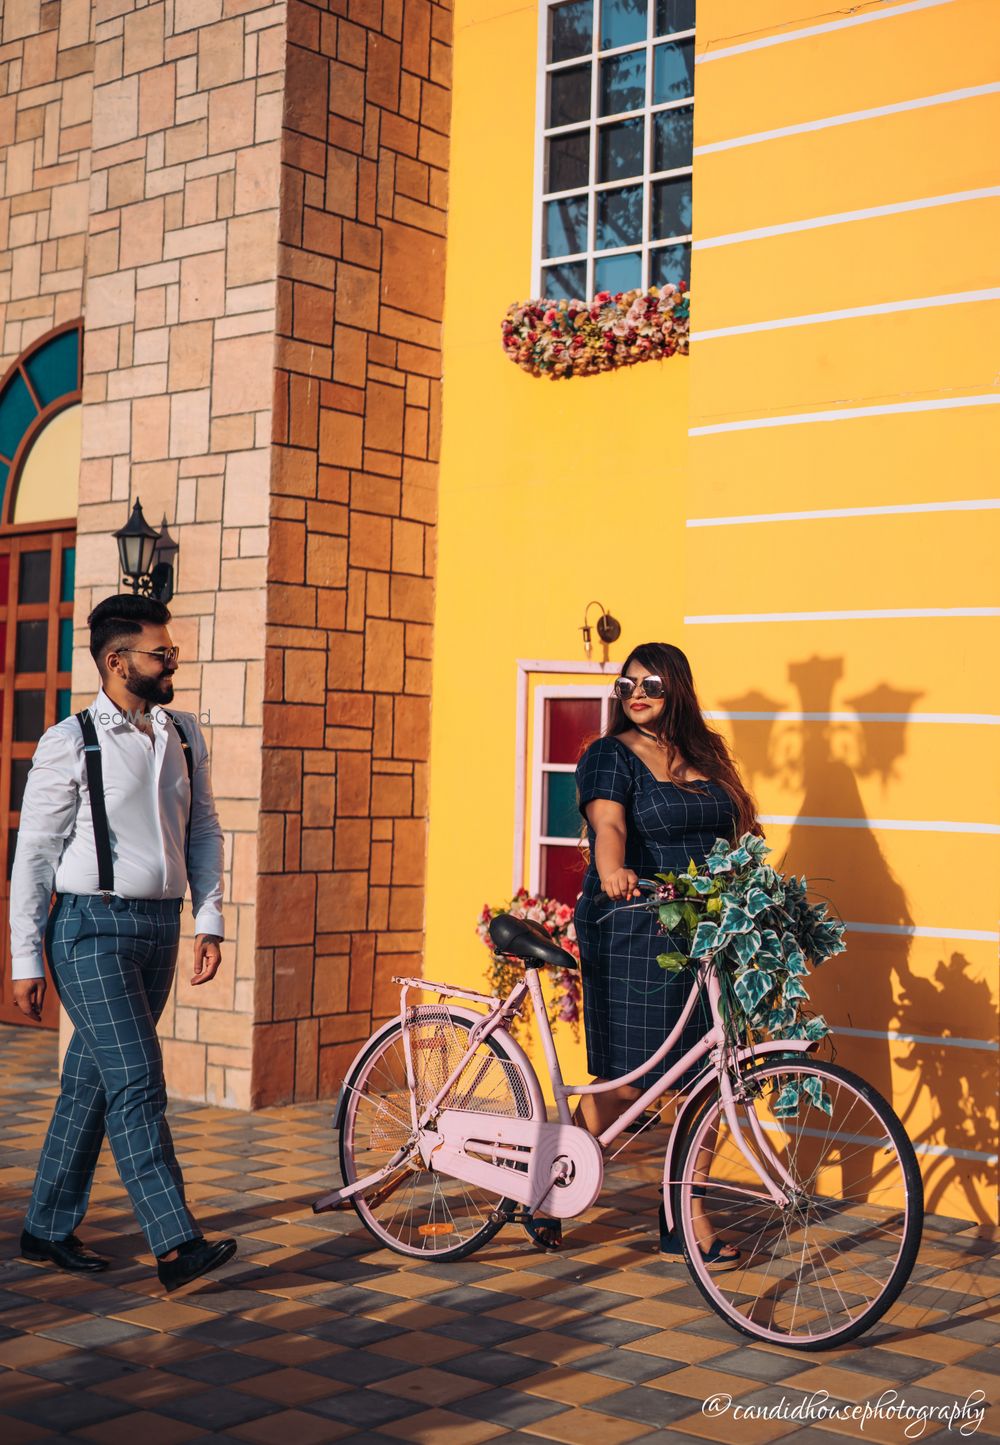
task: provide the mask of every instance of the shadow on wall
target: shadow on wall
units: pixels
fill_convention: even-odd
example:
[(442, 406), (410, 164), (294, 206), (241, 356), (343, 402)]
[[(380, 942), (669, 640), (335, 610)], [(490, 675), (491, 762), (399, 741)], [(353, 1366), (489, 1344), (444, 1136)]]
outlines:
[[(933, 978), (917, 976), (910, 966), (912, 937), (909, 933), (848, 934), (848, 951), (814, 974), (810, 1001), (826, 1015), (838, 1040), (838, 1027), (924, 1036), (921, 1041), (899, 1042), (841, 1034), (840, 1062), (858, 1059), (857, 1070), (894, 1104), (919, 1153), (928, 1213), (950, 1195), (947, 1212), (955, 1214), (956, 1191), (967, 1203), (960, 1217), (991, 1222), (981, 1203), (995, 1183), (996, 1167), (983, 1158), (961, 1156), (996, 1152), (996, 1055), (984, 1049), (924, 1041), (929, 1032), (949, 1033), (948, 1020), (977, 1021), (974, 1031), (960, 1022), (955, 1032), (972, 1032), (981, 1037), (993, 1012), (988, 983), (975, 981), (969, 960), (959, 952), (938, 963)], [(866, 818), (857, 779), (876, 774), (888, 785), (906, 751), (907, 723), (758, 721), (735, 718), (732, 725), (736, 751), (749, 782), (762, 780), (803, 794), (797, 817)], [(813, 896), (826, 898), (840, 917), (908, 930), (914, 927), (908, 901), (870, 828), (832, 829), (795, 822), (784, 854), (772, 860), (783, 870), (807, 875)], [(800, 712), (828, 714), (844, 668), (843, 658), (814, 658), (789, 664), (789, 680), (798, 693)], [(884, 684), (848, 702), (860, 712), (908, 714), (921, 694)], [(753, 690), (743, 697), (722, 700), (731, 713), (779, 712), (786, 704)], [(869, 962), (864, 970), (852, 969), (852, 962)], [(937, 1153), (943, 1147), (959, 1155)]]

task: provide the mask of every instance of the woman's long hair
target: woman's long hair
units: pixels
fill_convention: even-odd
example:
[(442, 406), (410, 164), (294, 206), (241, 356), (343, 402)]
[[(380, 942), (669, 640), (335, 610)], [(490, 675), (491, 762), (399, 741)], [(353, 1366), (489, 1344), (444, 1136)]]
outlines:
[[(762, 835), (763, 830), (757, 820), (755, 801), (741, 779), (735, 762), (724, 739), (705, 722), (695, 689), (690, 665), (685, 654), (676, 646), (666, 643), (646, 643), (634, 648), (622, 665), (622, 676), (634, 662), (665, 681), (664, 709), (651, 727), (666, 750), (668, 778), (679, 786), (696, 790), (696, 784), (685, 783), (674, 774), (684, 764), (720, 785), (731, 798), (737, 813), (735, 838), (746, 832)], [(619, 699), (613, 696), (605, 736), (616, 736), (633, 727)]]

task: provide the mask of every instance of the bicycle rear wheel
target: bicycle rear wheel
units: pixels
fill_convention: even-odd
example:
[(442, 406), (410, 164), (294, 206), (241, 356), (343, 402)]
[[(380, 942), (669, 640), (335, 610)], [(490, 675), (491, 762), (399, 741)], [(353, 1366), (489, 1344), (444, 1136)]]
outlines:
[[(395, 1174), (366, 1197), (355, 1196), (351, 1202), (366, 1228), (382, 1244), (401, 1254), (444, 1261), (462, 1259), (489, 1241), (504, 1224), (500, 1214), (518, 1208), (513, 1202), (426, 1167), (415, 1143)], [(411, 1136), (412, 1123), (402, 1031), (399, 1023), (375, 1040), (344, 1084), (348, 1094), (340, 1140), (341, 1169), (345, 1184), (386, 1167)], [(534, 1093), (519, 1063), (508, 1054), (500, 1040), (492, 1037), (480, 1043), (440, 1107), (525, 1118), (532, 1118)], [(417, 1005), (409, 1011), (408, 1028), (414, 1071), (417, 1114), (439, 1093), (468, 1047), (468, 1035), (476, 1020), (442, 1005)]]
[[(781, 1178), (767, 1159), (768, 1146), (794, 1180), (798, 1191), (784, 1209), (774, 1203), (739, 1147), (724, 1114), (718, 1091), (710, 1097), (688, 1132), (672, 1197), (675, 1221), (680, 1225), (687, 1261), (699, 1290), (716, 1312), (744, 1335), (804, 1351), (828, 1348), (861, 1335), (887, 1311), (909, 1278), (920, 1242), (923, 1217), (922, 1183), (913, 1147), (892, 1107), (864, 1080), (835, 1064), (791, 1055), (757, 1067), (740, 1077), (743, 1097), (736, 1100), (737, 1115), (745, 1144), (778, 1184)], [(707, 1190), (702, 1202), (713, 1231), (742, 1250), (739, 1265), (721, 1274), (706, 1267), (694, 1233), (692, 1187), (700, 1182)], [(831, 1107), (830, 1115), (800, 1096), (797, 1116), (785, 1117), (774, 1107), (785, 1085), (818, 1075)], [(756, 1121), (765, 1148), (751, 1128)]]

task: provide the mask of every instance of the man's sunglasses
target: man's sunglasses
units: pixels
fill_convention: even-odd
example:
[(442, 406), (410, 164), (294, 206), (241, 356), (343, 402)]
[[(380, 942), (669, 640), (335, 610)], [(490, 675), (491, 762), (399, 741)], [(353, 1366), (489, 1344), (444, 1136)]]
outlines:
[(155, 657), (166, 666), (175, 666), (179, 659), (179, 648), (175, 646), (153, 650), (130, 648), (119, 648), (115, 649), (118, 653), (134, 652)]
[(638, 680), (627, 676), (621, 676), (616, 679), (613, 686), (614, 695), (621, 701), (629, 701), (636, 693), (637, 689), (641, 687), (644, 697), (649, 700), (658, 700), (663, 698), (665, 694), (665, 685), (662, 677), (651, 675)]

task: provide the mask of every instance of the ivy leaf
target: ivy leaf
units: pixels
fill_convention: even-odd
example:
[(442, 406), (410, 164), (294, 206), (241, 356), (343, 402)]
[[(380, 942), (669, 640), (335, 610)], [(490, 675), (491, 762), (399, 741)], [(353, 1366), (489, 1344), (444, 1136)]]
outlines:
[(700, 958), (714, 950), (717, 946), (719, 930), (716, 925), (703, 920), (698, 926), (692, 942), (690, 957), (694, 959)]
[(793, 976), (788, 976), (785, 981), (783, 991), (783, 1001), (787, 1004), (799, 1000), (808, 998), (808, 994), (797, 978)]
[(698, 874), (698, 867), (693, 858), (690, 858), (687, 870), (688, 875), (695, 878)]
[(746, 966), (754, 959), (759, 950), (761, 940), (760, 935), (755, 929), (750, 932), (736, 935), (731, 941), (729, 947), (740, 965)]
[(692, 903), (686, 902), (680, 905), (680, 910), (683, 921), (687, 928), (692, 931), (696, 929), (700, 920), (698, 911)]
[(706, 904), (706, 913), (714, 915), (721, 913), (722, 905), (722, 898), (719, 896), (708, 897)]
[(798, 1113), (800, 1085), (796, 1079), (786, 1084), (782, 1089), (772, 1105), (772, 1112), (776, 1118), (795, 1117)]
[(709, 872), (712, 876), (724, 873), (729, 873), (733, 871), (733, 866), (727, 853), (725, 856), (719, 855), (715, 856), (709, 855), (706, 861)]
[(761, 929), (761, 947), (758, 961), (764, 962), (783, 963), (783, 957), (777, 933), (772, 929)]
[(765, 971), (751, 968), (735, 976), (734, 987), (738, 999), (748, 1017), (752, 1017), (775, 983), (773, 975)]
[(733, 934), (748, 932), (753, 928), (753, 921), (749, 914), (736, 902), (729, 896), (725, 896), (719, 926), (724, 933)]
[(663, 928), (669, 931), (677, 927), (681, 919), (681, 907), (675, 903), (668, 903), (660, 906), (658, 911), (659, 921)]
[(821, 1077), (814, 1075), (808, 1075), (802, 1081), (802, 1087), (811, 1102), (829, 1116), (832, 1116), (832, 1103), (828, 1094), (823, 1087)]
[(806, 1021), (805, 1029), (806, 1037), (811, 1040), (815, 1041), (821, 1039), (830, 1033), (829, 1027), (824, 1017), (820, 1015)]
[(695, 892), (700, 895), (707, 895), (711, 893), (714, 886), (712, 879), (699, 876), (691, 879)]
[(669, 973), (674, 974), (679, 973), (687, 964), (689, 960), (684, 954), (677, 952), (659, 954), (656, 961), (660, 967)]
[(773, 906), (771, 898), (761, 888), (751, 887), (744, 906), (747, 912), (753, 917)]

